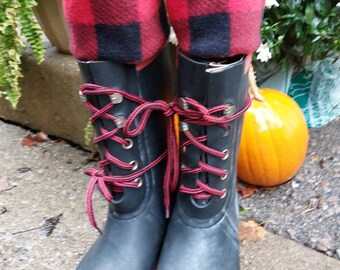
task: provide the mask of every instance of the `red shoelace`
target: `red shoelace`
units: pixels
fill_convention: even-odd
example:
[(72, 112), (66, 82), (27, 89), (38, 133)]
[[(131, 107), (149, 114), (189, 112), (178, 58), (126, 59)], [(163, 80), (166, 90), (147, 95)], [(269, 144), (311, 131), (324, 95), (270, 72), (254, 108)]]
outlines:
[[(200, 125), (218, 125), (222, 128), (226, 129), (229, 123), (244, 114), (251, 104), (251, 100), (249, 96), (244, 108), (231, 116), (224, 116), (223, 114), (226, 110), (230, 109), (230, 105), (219, 105), (211, 108), (207, 108), (193, 99), (187, 97), (178, 99), (175, 102), (174, 111), (182, 118), (181, 126), (181, 130), (187, 139), (181, 144), (181, 150), (189, 145), (193, 145), (202, 151), (209, 154), (222, 159), (227, 159), (229, 154), (229, 150), (218, 150), (210, 148), (203, 143), (207, 141), (207, 136), (202, 136), (196, 137), (189, 131), (189, 124)], [(179, 189), (180, 192), (192, 195), (196, 199), (210, 199), (213, 195), (225, 198), (227, 190), (221, 190), (213, 188), (198, 179), (196, 188), (191, 188), (181, 185)], [(185, 165), (181, 165), (181, 174), (196, 174), (201, 172), (205, 172), (219, 176), (220, 176), (222, 180), (227, 179), (228, 171), (215, 167), (201, 161), (198, 161), (198, 168), (190, 168)]]
[[(107, 95), (113, 97), (118, 94), (125, 99), (139, 104), (127, 118), (124, 124), (111, 130), (106, 130), (103, 126), (100, 131), (101, 135), (94, 138), (93, 142), (98, 143), (108, 139), (116, 142), (127, 148), (131, 146), (132, 140), (130, 139), (142, 133), (153, 111), (160, 111), (167, 119), (167, 150), (149, 164), (135, 172), (125, 175), (111, 175), (109, 167), (106, 174), (104, 167), (112, 164), (121, 169), (134, 171), (135, 164), (130, 162), (123, 161), (114, 156), (106, 148), (104, 151), (105, 159), (99, 162), (100, 170), (92, 168), (84, 170), (91, 178), (86, 194), (86, 206), (90, 222), (101, 234), (102, 232), (98, 227), (93, 213), (92, 198), (94, 190), (97, 187), (109, 203), (113, 200), (113, 196), (108, 187), (110, 185), (112, 192), (123, 192), (124, 188), (138, 188), (142, 183), (140, 177), (146, 172), (160, 163), (165, 158), (167, 158), (167, 162), (163, 185), (164, 189), (164, 203), (166, 211), (166, 216), (169, 217), (170, 207), (170, 194), (176, 189), (179, 172), (178, 149), (176, 141), (174, 122), (173, 118), (174, 112), (171, 104), (161, 100), (150, 102), (117, 88), (112, 88), (86, 83), (81, 87), (80, 92), (83, 95)], [(93, 123), (99, 118), (110, 120), (116, 123), (122, 120), (122, 119), (109, 113), (114, 106), (118, 106), (121, 101), (109, 103), (101, 109), (96, 107), (88, 101), (83, 102), (93, 114), (89, 120)], [(140, 119), (137, 125), (133, 130), (131, 127), (136, 119)], [(124, 138), (118, 135), (121, 128), (123, 129)]]

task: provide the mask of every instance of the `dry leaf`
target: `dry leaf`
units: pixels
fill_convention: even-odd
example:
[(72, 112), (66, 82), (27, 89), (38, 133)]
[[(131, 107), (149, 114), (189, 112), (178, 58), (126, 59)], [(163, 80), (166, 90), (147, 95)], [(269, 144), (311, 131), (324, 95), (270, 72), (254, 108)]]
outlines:
[(42, 131), (38, 132), (35, 136), (36, 137), (34, 137), (37, 142), (46, 142), (48, 139), (48, 135)]
[(1, 215), (7, 212), (7, 208), (5, 207), (0, 207), (0, 215)]
[(62, 215), (62, 213), (56, 216), (45, 220), (44, 224), (41, 226), (23, 230), (12, 233), (12, 235), (15, 235), (33, 231), (40, 229), (42, 229), (47, 237), (51, 235), (56, 226), (60, 221), (60, 219)]
[(241, 193), (242, 195), (242, 199), (244, 199), (248, 197), (261, 190), (263, 190), (270, 191), (275, 189), (279, 186), (265, 187), (255, 186), (247, 184), (243, 182), (238, 181), (237, 184), (237, 188), (236, 186), (237, 191)]
[(37, 135), (32, 136), (31, 134), (26, 135), (22, 142), (22, 145), (30, 147), (37, 146), (36, 142), (46, 142), (48, 140), (48, 136), (43, 132), (41, 131), (36, 134)]
[(51, 235), (56, 226), (59, 222), (60, 218), (61, 218), (62, 214), (60, 214), (56, 216), (45, 220), (45, 222), (42, 228), (45, 233), (45, 234), (47, 237)]
[(261, 226), (257, 223), (254, 221), (250, 220), (248, 221), (241, 221), (239, 225), (239, 240), (242, 241), (246, 240), (255, 242), (263, 239), (266, 234), (266, 230)]
[(246, 184), (243, 183), (238, 181), (237, 184), (237, 186), (236, 187), (238, 192), (242, 192), (242, 190), (246, 189)]
[(318, 160), (318, 156), (317, 155), (313, 155), (312, 157), (311, 155), (311, 161), (317, 161)]
[(327, 161), (331, 161), (334, 160), (334, 157), (324, 158), (326, 157), (322, 158), (319, 162), (319, 165), (321, 169), (324, 169)]
[(321, 198), (320, 198), (318, 202), (317, 208), (321, 208), (324, 203), (325, 205), (325, 200)]
[(29, 134), (26, 136), (25, 137), (22, 142), (22, 146), (32, 147), (37, 145), (36, 144), (35, 141), (34, 141), (32, 136)]
[(244, 199), (250, 196), (256, 192), (259, 191), (260, 188), (256, 186), (253, 186), (243, 182), (238, 181), (237, 186), (237, 191), (241, 193), (242, 195), (242, 199)]
[(258, 191), (259, 191), (259, 188), (258, 188), (254, 186), (250, 186), (241, 191), (242, 197), (244, 199), (252, 195)]
[(32, 169), (28, 167), (20, 167), (22, 168), (18, 168), (17, 171), (20, 173), (25, 173), (31, 171), (32, 171)]

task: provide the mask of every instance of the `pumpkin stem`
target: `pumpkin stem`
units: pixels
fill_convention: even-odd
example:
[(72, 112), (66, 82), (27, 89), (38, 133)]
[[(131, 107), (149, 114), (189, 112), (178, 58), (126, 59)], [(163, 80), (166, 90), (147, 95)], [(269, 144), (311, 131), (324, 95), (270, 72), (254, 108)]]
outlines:
[(248, 90), (251, 97), (259, 101), (264, 101), (264, 99), (260, 92), (261, 92), (260, 88), (257, 85), (255, 72), (253, 66), (254, 65), (250, 65), (249, 72), (249, 88)]

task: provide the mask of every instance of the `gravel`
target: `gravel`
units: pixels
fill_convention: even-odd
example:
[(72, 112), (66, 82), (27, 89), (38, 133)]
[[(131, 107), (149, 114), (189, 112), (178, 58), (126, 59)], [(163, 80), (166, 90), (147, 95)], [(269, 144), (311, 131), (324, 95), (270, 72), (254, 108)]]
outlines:
[(340, 126), (340, 118), (321, 128), (310, 130), (310, 145), (307, 157), (303, 166), (295, 177), (290, 181), (270, 191), (262, 190), (240, 202), (241, 206), (247, 210), (243, 218), (256, 220), (264, 225), (266, 229), (276, 234), (286, 237), (303, 244), (318, 251), (340, 259), (339, 252), (340, 244), (339, 240), (340, 226), (340, 221), (339, 217), (340, 209), (339, 199), (340, 189), (340, 138), (339, 134)]

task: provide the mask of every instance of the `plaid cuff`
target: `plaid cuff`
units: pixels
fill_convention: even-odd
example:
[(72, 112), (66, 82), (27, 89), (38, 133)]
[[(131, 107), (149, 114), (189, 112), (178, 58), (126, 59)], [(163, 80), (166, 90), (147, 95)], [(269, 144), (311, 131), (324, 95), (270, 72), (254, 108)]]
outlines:
[(260, 30), (264, 7), (264, 0), (171, 0), (167, 0), (167, 6), (171, 24), (173, 26), (179, 41), (179, 47), (182, 52), (192, 57), (203, 58), (223, 58), (241, 54), (247, 55), (257, 50), (260, 44)]
[(160, 51), (167, 41), (169, 28), (164, 7), (161, 0), (121, 0), (117, 1), (109, 0), (64, 0), (64, 11), (69, 27), (71, 39), (70, 49), (72, 53), (77, 59), (86, 61), (95, 60), (108, 60), (125, 63), (140, 63), (154, 56)]

